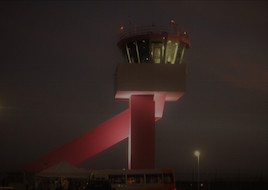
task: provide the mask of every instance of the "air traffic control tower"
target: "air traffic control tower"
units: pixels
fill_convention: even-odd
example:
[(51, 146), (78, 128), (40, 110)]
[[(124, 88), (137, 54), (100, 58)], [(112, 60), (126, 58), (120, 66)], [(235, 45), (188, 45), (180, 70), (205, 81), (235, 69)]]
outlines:
[(130, 125), (128, 143), (128, 165), (129, 169), (154, 168), (155, 148), (155, 122), (162, 117), (165, 101), (176, 101), (184, 94), (186, 78), (186, 66), (183, 62), (183, 57), (187, 48), (191, 45), (186, 32), (181, 33), (177, 28), (176, 22), (172, 19), (168, 27), (163, 27), (152, 26), (144, 27), (136, 27), (125, 31), (123, 25), (120, 29), (120, 39), (118, 45), (124, 57), (125, 63), (118, 64), (115, 77), (115, 100), (128, 100), (130, 112)]
[(191, 45), (186, 32), (181, 33), (177, 28), (175, 23), (172, 19), (168, 27), (158, 27), (153, 25), (148, 27), (137, 27), (127, 30), (121, 27), (120, 38), (118, 45), (125, 59), (125, 63), (121, 63), (117, 65), (115, 77), (115, 93), (114, 95), (116, 100), (125, 100), (129, 101), (129, 108), (100, 124), (61, 146), (55, 150), (42, 156), (24, 167), (27, 170), (32, 170), (39, 171), (57, 164), (63, 160), (73, 165), (78, 165), (84, 162), (99, 153), (128, 138), (128, 169), (149, 169), (154, 168), (155, 146), (155, 121), (159, 120), (163, 115), (164, 105), (166, 101), (176, 101), (185, 93), (186, 71), (186, 66), (183, 62), (183, 58), (186, 50)]

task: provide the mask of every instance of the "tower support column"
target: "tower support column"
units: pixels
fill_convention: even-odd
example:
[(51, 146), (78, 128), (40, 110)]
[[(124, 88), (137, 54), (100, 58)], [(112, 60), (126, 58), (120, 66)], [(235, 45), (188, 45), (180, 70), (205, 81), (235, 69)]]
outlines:
[(130, 106), (131, 117), (130, 121), (129, 148), (129, 152), (128, 159), (129, 169), (145, 169), (154, 168), (154, 164), (155, 162), (154, 158), (155, 154), (155, 104), (153, 95), (132, 95), (129, 102)]

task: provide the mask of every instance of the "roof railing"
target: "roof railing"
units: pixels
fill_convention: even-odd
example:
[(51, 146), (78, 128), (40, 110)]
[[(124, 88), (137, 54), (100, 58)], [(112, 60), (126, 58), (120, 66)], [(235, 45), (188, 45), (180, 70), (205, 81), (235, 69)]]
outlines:
[(153, 33), (159, 34), (166, 33), (180, 36), (180, 30), (179, 32), (178, 28), (176, 24), (169, 24), (169, 26), (157, 26), (153, 24), (151, 25), (143, 26), (129, 25), (126, 30), (123, 26), (121, 26), (120, 31), (120, 39), (122, 39), (137, 35), (141, 35)]

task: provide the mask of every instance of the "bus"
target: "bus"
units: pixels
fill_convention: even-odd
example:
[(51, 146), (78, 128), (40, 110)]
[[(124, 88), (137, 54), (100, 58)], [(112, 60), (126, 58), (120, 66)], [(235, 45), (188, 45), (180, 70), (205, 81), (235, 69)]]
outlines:
[(148, 170), (142, 169), (128, 170), (122, 169), (124, 170), (100, 170), (92, 171), (91, 174), (90, 180), (95, 181), (93, 180), (101, 181), (101, 180), (109, 182), (112, 190), (176, 190), (175, 184), (175, 180), (173, 172), (171, 169), (152, 169)]

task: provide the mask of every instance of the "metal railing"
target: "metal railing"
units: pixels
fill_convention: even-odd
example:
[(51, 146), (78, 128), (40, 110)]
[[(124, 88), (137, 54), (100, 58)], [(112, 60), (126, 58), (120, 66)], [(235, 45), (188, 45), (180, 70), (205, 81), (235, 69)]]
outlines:
[(125, 28), (121, 28), (120, 31), (120, 39), (122, 39), (137, 35), (143, 35), (153, 33), (159, 34), (166, 33), (175, 35), (179, 35), (180, 33), (176, 25), (172, 24), (169, 24), (169, 26), (157, 26), (153, 24), (151, 25), (143, 26), (129, 25), (129, 26)]

